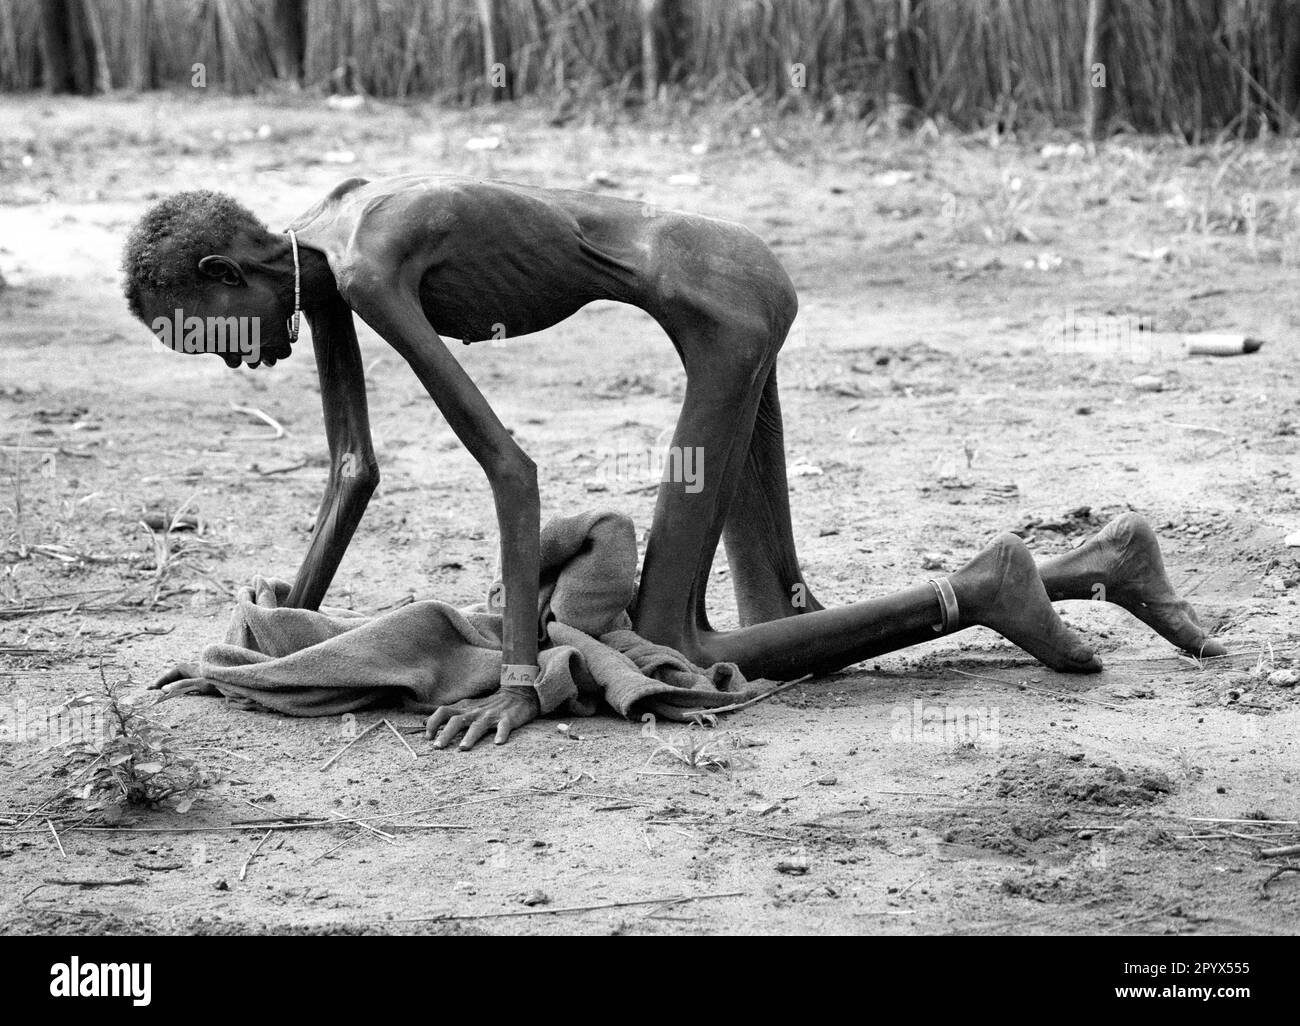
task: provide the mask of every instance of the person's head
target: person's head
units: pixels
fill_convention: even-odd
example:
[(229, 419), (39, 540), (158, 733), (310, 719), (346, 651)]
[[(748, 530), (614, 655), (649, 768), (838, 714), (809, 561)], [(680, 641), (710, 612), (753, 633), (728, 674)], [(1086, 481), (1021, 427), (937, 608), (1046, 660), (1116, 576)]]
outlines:
[(272, 364), (292, 353), (287, 321), (294, 308), (294, 272), (290, 240), (269, 230), (248, 210), (228, 195), (206, 190), (175, 193), (152, 206), (130, 232), (123, 256), (124, 292), (132, 313), (153, 330), (163, 344), (179, 352), (219, 354), (229, 366)]

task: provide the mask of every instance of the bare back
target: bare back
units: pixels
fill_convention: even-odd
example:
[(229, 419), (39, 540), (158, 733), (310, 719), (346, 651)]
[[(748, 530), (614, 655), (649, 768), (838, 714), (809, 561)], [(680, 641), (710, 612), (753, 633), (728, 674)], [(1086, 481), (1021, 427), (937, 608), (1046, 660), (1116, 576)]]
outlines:
[[(389, 265), (418, 268), (420, 304), (438, 334), (470, 341), (529, 334), (555, 325), (595, 299), (615, 300), (643, 308), (663, 322), (670, 306), (692, 303), (695, 290), (702, 305), (735, 308), (734, 299), (760, 300), (771, 284), (789, 285), (773, 256), (753, 234), (734, 223), (579, 191), (534, 187), (448, 175), (407, 175), (377, 180), (349, 179), (291, 225), (305, 242), (324, 251), (337, 278), (358, 259), (382, 255)], [(732, 296), (725, 279), (733, 278), (751, 296)], [(754, 280), (765, 267), (773, 281)]]
[(640, 305), (648, 247), (638, 203), (559, 190), (535, 189), (456, 176), (424, 175), (344, 182), (296, 223), (301, 239), (324, 250), (336, 275), (359, 257), (379, 252), (420, 268), (420, 300), (427, 316), (438, 334), (470, 341), (527, 334), (554, 325), (595, 299), (613, 299)]

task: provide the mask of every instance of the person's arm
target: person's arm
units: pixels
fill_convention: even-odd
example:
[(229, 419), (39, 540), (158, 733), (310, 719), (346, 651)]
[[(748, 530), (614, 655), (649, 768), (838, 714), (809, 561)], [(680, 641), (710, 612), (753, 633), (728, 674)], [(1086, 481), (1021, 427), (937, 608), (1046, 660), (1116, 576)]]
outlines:
[[(351, 310), (341, 299), (335, 299), (323, 310), (308, 314), (318, 371), (330, 459), (330, 473), (307, 552), (285, 603), (288, 607), (316, 609), (324, 597), (378, 481), (379, 472), (371, 444), (363, 368)], [(180, 663), (165, 672), (150, 685), (171, 694), (203, 689), (197, 663)]]
[(500, 689), (489, 698), (468, 700), (438, 709), (429, 719), (426, 736), (436, 737), (435, 747), (444, 747), (463, 731), (462, 750), (470, 747), (492, 730), (497, 744), (503, 743), (513, 730), (540, 714), (540, 703), (532, 684), (537, 675), (540, 506), (535, 463), (523, 452), (424, 315), (418, 299), (418, 275), (415, 270), (369, 265), (350, 268), (340, 285), (350, 306), (405, 358), (461, 442), (485, 472), (493, 495), (501, 541), (501, 559), (505, 596), (503, 619), (503, 669)]
[(316, 609), (322, 601), (380, 477), (372, 447), (363, 366), (350, 307), (339, 298), (322, 310), (308, 315), (318, 371), (330, 462), (328, 483), (318, 511), (309, 547), (285, 604), (289, 607)]

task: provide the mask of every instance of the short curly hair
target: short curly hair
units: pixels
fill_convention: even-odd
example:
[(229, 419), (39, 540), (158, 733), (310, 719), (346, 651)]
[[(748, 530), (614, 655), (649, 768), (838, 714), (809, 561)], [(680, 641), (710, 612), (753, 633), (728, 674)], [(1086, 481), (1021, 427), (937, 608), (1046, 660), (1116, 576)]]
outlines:
[(147, 294), (172, 306), (183, 306), (186, 299), (193, 296), (202, 282), (196, 266), (203, 257), (226, 250), (240, 228), (252, 229), (255, 233), (270, 234), (263, 223), (245, 207), (228, 195), (210, 190), (194, 190), (173, 194), (152, 206), (130, 232), (123, 253), (124, 293), (132, 314), (144, 321), (143, 303)]

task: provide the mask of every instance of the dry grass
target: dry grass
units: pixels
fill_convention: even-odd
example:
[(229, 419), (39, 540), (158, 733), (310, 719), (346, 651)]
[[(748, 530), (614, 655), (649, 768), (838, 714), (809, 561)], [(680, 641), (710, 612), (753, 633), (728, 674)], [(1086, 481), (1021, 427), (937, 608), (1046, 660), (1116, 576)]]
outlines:
[[(752, 97), (849, 116), (883, 113), (897, 84), (889, 59), (896, 32), (905, 30), (916, 52), (911, 74), (921, 114), (963, 127), (1077, 124), (1090, 88), (1084, 66), (1087, 4), (1024, 0), (707, 0), (681, 5), (688, 13), (680, 53), (666, 48), (663, 31), (645, 33), (645, 4), (637, 0), (308, 0), (305, 78), (314, 87), (386, 97), (428, 96), (466, 103), (487, 97), (483, 11), (492, 10), (495, 54), (508, 72), (511, 93), (623, 101), (642, 95), (643, 38), (658, 39), (661, 77), (690, 101)], [(1190, 138), (1225, 129), (1249, 134), (1290, 124), (1282, 105), (1286, 78), (1284, 4), (1278, 0), (1145, 0), (1141, 3), (1112, 3), (1101, 52), (1108, 72), (1105, 100), (1111, 126), (1180, 133)], [(269, 4), (248, 0), (86, 1), (103, 30), (103, 69), (115, 89), (141, 79), (165, 86), (189, 86), (196, 62), (205, 66), (209, 86), (238, 93), (262, 89), (274, 80)], [(40, 87), (37, 0), (0, 0), (0, 91)]]

